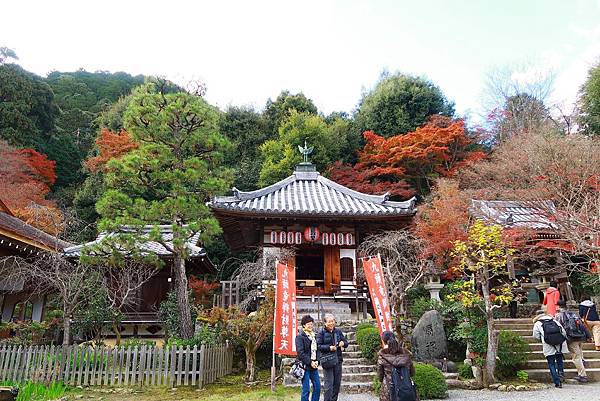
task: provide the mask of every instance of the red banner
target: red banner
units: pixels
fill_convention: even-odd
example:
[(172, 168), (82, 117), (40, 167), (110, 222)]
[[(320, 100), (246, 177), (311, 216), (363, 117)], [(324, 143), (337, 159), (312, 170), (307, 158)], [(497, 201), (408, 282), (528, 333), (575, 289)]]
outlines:
[(393, 331), (393, 327), (388, 298), (388, 294), (386, 289), (383, 272), (381, 264), (381, 260), (379, 256), (372, 256), (374, 257), (363, 258), (362, 262), (365, 273), (374, 310), (378, 323), (380, 335), (385, 331)]
[(281, 355), (285, 355), (296, 356), (295, 339), (297, 332), (296, 294), (295, 267), (276, 262), (276, 290), (274, 322), (274, 352)]

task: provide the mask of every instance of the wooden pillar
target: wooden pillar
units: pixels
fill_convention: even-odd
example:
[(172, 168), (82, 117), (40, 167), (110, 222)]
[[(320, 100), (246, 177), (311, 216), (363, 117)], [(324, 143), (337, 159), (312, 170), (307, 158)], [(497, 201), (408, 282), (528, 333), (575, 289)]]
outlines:
[(332, 293), (332, 284), (335, 284), (339, 286), (341, 280), (340, 263), (340, 252), (338, 247), (330, 247), (328, 246), (324, 248), (324, 289), (326, 293)]

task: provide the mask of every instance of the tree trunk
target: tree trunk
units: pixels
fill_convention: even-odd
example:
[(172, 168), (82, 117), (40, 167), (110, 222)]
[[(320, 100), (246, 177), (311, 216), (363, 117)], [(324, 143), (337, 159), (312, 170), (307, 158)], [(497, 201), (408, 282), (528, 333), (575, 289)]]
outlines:
[(256, 349), (251, 346), (247, 344), (245, 347), (246, 361), (245, 382), (249, 383), (256, 381), (255, 372), (255, 367)]
[(65, 313), (63, 319), (63, 346), (67, 346), (70, 345), (71, 326), (70, 317), (70, 313)]
[(496, 364), (497, 351), (498, 345), (498, 336), (495, 329), (495, 323), (493, 313), (493, 305), (490, 296), (488, 286), (490, 280), (484, 279), (481, 284), (485, 303), (485, 312), (487, 321), (488, 339), (486, 358), (486, 371), (483, 378), (483, 383), (485, 387), (496, 382), (494, 373)]
[(113, 322), (113, 331), (114, 331), (116, 336), (116, 340), (115, 344), (116, 346), (120, 346), (121, 344), (122, 334), (121, 336), (120, 324)]
[(188, 283), (185, 266), (185, 261), (182, 257), (182, 252), (175, 252), (174, 264), (173, 269), (175, 288), (181, 331), (179, 334), (180, 338), (185, 339), (189, 339), (193, 337), (194, 333), (194, 328), (192, 322), (188, 293)]

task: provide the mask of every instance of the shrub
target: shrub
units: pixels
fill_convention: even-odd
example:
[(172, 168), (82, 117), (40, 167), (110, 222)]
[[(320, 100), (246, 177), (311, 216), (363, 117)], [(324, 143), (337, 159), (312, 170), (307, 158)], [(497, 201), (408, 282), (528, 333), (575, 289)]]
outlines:
[(221, 330), (218, 328), (209, 326), (208, 324), (201, 324), (199, 328), (193, 338), (189, 339), (170, 338), (167, 345), (174, 345), (186, 347), (187, 346), (193, 347), (196, 346), (200, 347), (202, 344), (206, 344), (208, 346), (216, 345), (221, 343)]
[(515, 377), (516, 372), (521, 368), (527, 360), (527, 353), (531, 351), (529, 344), (517, 333), (510, 331), (501, 331), (499, 338), (496, 369), (496, 374), (502, 378), (508, 378)]
[(463, 363), (458, 363), (457, 365), (457, 369), (459, 377), (459, 378), (463, 380), (470, 379), (474, 378), (471, 365), (470, 365)]
[(357, 332), (356, 337), (357, 343), (361, 352), (363, 357), (368, 359), (374, 363), (377, 357), (377, 353), (381, 347), (381, 340), (379, 334), (379, 330), (375, 327), (365, 327), (358, 331)]
[(0, 386), (12, 387), (18, 389), (18, 395), (15, 401), (33, 401), (31, 400), (41, 401), (54, 400), (59, 399), (64, 396), (67, 387), (61, 382), (52, 382), (48, 384), (29, 382), (20, 383), (9, 381), (5, 381), (0, 383)]
[(522, 370), (518, 370), (520, 371), (517, 371), (516, 375), (519, 381), (523, 382), (527, 382), (529, 380), (529, 376), (527, 372)]
[(149, 347), (155, 347), (156, 345), (155, 341), (141, 339), (137, 338), (129, 338), (124, 341), (121, 344), (125, 349), (144, 346)]
[(416, 385), (421, 400), (430, 399), (440, 399), (448, 397), (448, 387), (442, 372), (438, 369), (431, 365), (420, 363), (415, 363), (415, 375), (413, 379)]
[[(177, 337), (181, 332), (181, 325), (179, 319), (179, 313), (175, 291), (171, 291), (161, 303), (159, 307), (159, 319), (163, 322), (166, 332), (169, 337)], [(191, 313), (192, 317), (192, 321), (195, 321), (197, 317), (197, 311), (192, 308)], [(191, 303), (191, 292), (189, 295)]]
[(367, 321), (365, 322), (360, 323), (357, 325), (356, 332), (357, 334), (364, 329), (368, 329), (371, 328), (376, 327), (373, 322), (369, 321)]
[(378, 396), (380, 395), (381, 389), (382, 384), (378, 376), (375, 376), (372, 384), (374, 393)]

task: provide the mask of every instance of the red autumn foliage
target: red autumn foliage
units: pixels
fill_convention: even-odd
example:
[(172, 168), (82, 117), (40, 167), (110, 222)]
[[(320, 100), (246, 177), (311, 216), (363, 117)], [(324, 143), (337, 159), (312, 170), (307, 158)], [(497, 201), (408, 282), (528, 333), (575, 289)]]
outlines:
[(90, 171), (95, 172), (103, 171), (108, 161), (122, 156), (132, 150), (138, 148), (139, 144), (133, 141), (131, 137), (123, 128), (119, 133), (115, 133), (105, 128), (103, 128), (95, 141), (99, 151), (99, 156), (92, 157), (85, 161), (85, 165)]
[(456, 181), (449, 179), (439, 179), (436, 183), (430, 201), (420, 206), (416, 219), (415, 234), (425, 242), (423, 257), (433, 259), (437, 268), (441, 270), (447, 270), (450, 264), (451, 258), (450, 253), (454, 246), (453, 242), (457, 240), (465, 240), (467, 236), (469, 217), (468, 211), (470, 198), (467, 194), (460, 190)]
[(192, 292), (196, 304), (209, 306), (212, 304), (212, 300), (210, 297), (221, 285), (218, 283), (213, 283), (206, 281), (202, 280), (195, 276), (190, 276), (189, 280), (188, 285)]
[(16, 149), (4, 141), (0, 141), (0, 185), (0, 192), (3, 200), (15, 216), (36, 227), (55, 235), (60, 231), (63, 218), (62, 214), (55, 203), (46, 199), (51, 187), (56, 181), (55, 162), (47, 158), (47, 156), (32, 149)]
[(441, 116), (434, 116), (423, 126), (410, 133), (384, 138), (371, 131), (363, 132), (366, 143), (363, 149), (358, 153), (359, 162), (354, 166), (335, 164), (328, 171), (329, 176), (335, 181), (357, 190), (365, 190), (382, 192), (389, 191), (394, 195), (404, 198), (413, 195), (415, 190), (421, 194), (429, 192), (434, 179), (441, 177), (452, 177), (460, 169), (485, 157), (485, 153), (476, 149), (473, 139), (466, 134), (463, 120), (454, 120)]

